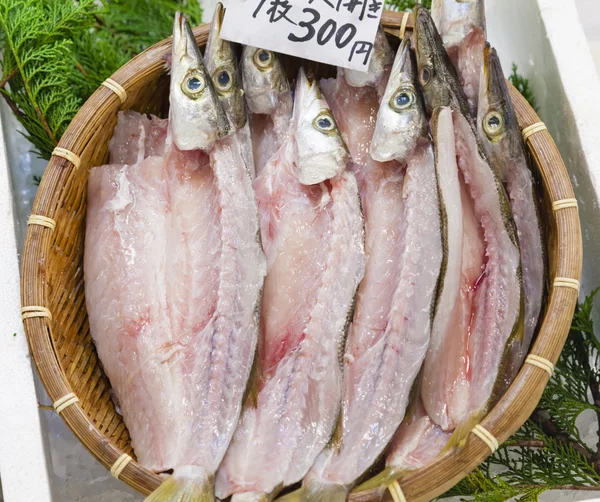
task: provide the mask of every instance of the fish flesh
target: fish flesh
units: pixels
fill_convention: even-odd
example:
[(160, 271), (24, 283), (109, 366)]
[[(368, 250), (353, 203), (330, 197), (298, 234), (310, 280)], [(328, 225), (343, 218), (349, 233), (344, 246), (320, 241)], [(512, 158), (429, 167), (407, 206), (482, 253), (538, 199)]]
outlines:
[(431, 11), (432, 17), (441, 35), (448, 54), (458, 73), (460, 83), (465, 93), (472, 116), (477, 117), (481, 69), (483, 65), (483, 52), (486, 42), (486, 21), (484, 0), (433, 0)]
[(386, 453), (386, 467), (388, 471), (392, 471), (397, 474), (406, 471), (415, 470), (423, 467), (434, 461), (444, 449), (451, 437), (451, 433), (446, 432), (429, 417), (420, 398), (419, 397), (415, 406), (414, 412), (405, 419), (395, 435)]
[(340, 359), (356, 290), (364, 274), (364, 245), (363, 224), (355, 176), (346, 170), (349, 157), (334, 120), (316, 82), (309, 83), (302, 69), (296, 83), (293, 131), (287, 142), (261, 172), (254, 184), (259, 204), (262, 238), (267, 256), (268, 270), (263, 297), (256, 377), (239, 425), (217, 477), (217, 494), (221, 499), (233, 494), (232, 501), (271, 500), (282, 488), (302, 479), (330, 438), (339, 413), (342, 381)]
[[(335, 81), (327, 83), (326, 95), (352, 154), (354, 169), (357, 175), (366, 224), (367, 267), (365, 277), (359, 288), (357, 304), (344, 355), (344, 382), (341, 417), (334, 440), (320, 455), (304, 480), (302, 489), (294, 495), (297, 499), (310, 501), (345, 500), (350, 489), (364, 472), (381, 456), (404, 416), (412, 384), (419, 371), (426, 352), (429, 339), (431, 313), (442, 257), (439, 209), (432, 148), (426, 137), (418, 142), (408, 155), (398, 144), (398, 158), (407, 158), (407, 167), (395, 160), (387, 163), (376, 162), (369, 155), (370, 142), (374, 132), (379, 101), (376, 89), (371, 86), (357, 88), (349, 86), (345, 78), (339, 76)], [(407, 95), (396, 108), (397, 115), (410, 114), (422, 124), (411, 131), (417, 135), (427, 132), (427, 119), (421, 100), (417, 98), (415, 66), (410, 56), (410, 45), (406, 41), (397, 58), (388, 88), (394, 94), (400, 89)], [(399, 116), (399, 123), (408, 123)]]
[(225, 11), (222, 3), (218, 2), (214, 12), (205, 51), (204, 60), (207, 70), (211, 77), (220, 102), (229, 122), (229, 127), (233, 131), (241, 145), (244, 159), (251, 176), (255, 177), (255, 169), (250, 127), (247, 117), (241, 70), (238, 63), (238, 57), (233, 43), (224, 40), (220, 37)]
[[(171, 110), (165, 154), (149, 156), (132, 164), (112, 164), (90, 170), (84, 268), (90, 328), (96, 347), (131, 436), (136, 456), (142, 465), (155, 473), (174, 472), (147, 500), (152, 501), (174, 501), (186, 496), (202, 502), (214, 501), (213, 480), (239, 418), (243, 395), (254, 357), (258, 328), (258, 306), (267, 264), (258, 239), (258, 209), (236, 135), (225, 136), (228, 122), (213, 88), (187, 20), (178, 13), (174, 24), (171, 93)], [(195, 120), (201, 115), (207, 118), (202, 122)], [(193, 135), (191, 124), (199, 127)]]
[(119, 112), (117, 124), (114, 130), (113, 135), (109, 143), (109, 156), (110, 164), (135, 164), (146, 158), (154, 156), (163, 156), (165, 151), (168, 129), (168, 120), (128, 110)]
[(479, 101), (479, 115), (477, 123), (480, 137), (488, 154), (492, 167), (506, 187), (520, 242), (524, 297), (524, 333), (523, 340), (516, 340), (509, 355), (506, 388), (516, 375), (527, 353), (535, 332), (541, 312), (545, 281), (545, 269), (544, 248), (541, 233), (541, 222), (537, 206), (533, 178), (521, 132), (498, 55), (495, 50), (487, 46), (484, 52), (484, 65), (482, 69), (481, 89)]
[(244, 46), (241, 65), (246, 100), (250, 114), (250, 128), (253, 146), (253, 153), (257, 176), (286, 141), (292, 117), (293, 104), (290, 85), (278, 54), (272, 51), (248, 46)]
[(504, 191), (479, 148), (468, 122), (460, 112), (446, 106), (435, 110), (431, 125), (436, 149), (436, 165), (442, 209), (445, 256), (430, 344), (424, 366), (421, 396), (427, 413), (445, 432), (457, 429), (455, 439), (461, 442), (472, 427), (480, 421), (497, 395), (497, 382), (503, 380), (505, 349), (515, 338), (522, 337), (523, 330), (520, 255), (516, 233)]

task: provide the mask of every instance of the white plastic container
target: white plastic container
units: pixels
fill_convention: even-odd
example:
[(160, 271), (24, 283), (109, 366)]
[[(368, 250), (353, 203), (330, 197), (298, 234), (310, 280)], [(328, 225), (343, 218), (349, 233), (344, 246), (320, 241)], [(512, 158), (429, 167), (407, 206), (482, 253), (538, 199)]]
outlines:
[[(56, 502), (72, 502), (80, 500), (91, 502), (130, 502), (144, 500), (141, 496), (113, 478), (78, 442), (54, 412), (43, 410), (38, 414), (38, 402), (50, 404), (39, 384), (37, 400), (34, 394), (34, 383), (20, 316), (17, 258), (17, 249), (21, 249), (30, 201), (28, 195), (32, 190), (31, 176), (42, 167), (26, 155), (28, 148), (16, 130), (14, 119), (7, 124), (7, 112), (3, 109), (4, 139), (9, 144), (15, 212), (7, 188), (9, 182), (5, 153), (0, 140), (0, 276), (3, 280), (0, 290), (0, 323), (5, 329), (0, 335), (3, 344), (0, 353), (0, 473), (6, 502), (45, 502), (50, 500), (49, 483)], [(600, 84), (573, 0), (486, 0), (489, 40), (499, 51), (506, 74), (510, 73), (513, 61), (518, 64), (520, 73), (531, 79), (540, 113), (559, 147), (568, 169), (579, 201), (584, 237), (584, 266), (582, 296), (600, 284), (600, 209), (598, 202), (600, 183)], [(597, 500), (590, 493), (546, 493), (541, 500), (552, 501)], [(204, 0), (205, 22), (210, 20), (216, 0)], [(600, 319), (596, 308), (596, 319)]]

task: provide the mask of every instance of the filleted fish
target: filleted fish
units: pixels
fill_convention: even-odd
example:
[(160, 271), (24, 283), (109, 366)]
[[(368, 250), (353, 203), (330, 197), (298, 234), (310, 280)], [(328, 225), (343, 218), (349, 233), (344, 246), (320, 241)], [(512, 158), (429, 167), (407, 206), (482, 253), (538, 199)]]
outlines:
[(261, 172), (255, 183), (260, 213), (262, 237), (268, 261), (268, 274), (265, 282), (256, 370), (240, 424), (218, 474), (217, 493), (221, 499), (233, 494), (232, 501), (254, 501), (271, 500), (281, 489), (302, 479), (332, 435), (339, 413), (342, 383), (340, 360), (356, 290), (364, 274), (364, 231), (357, 186), (354, 175), (346, 171), (349, 155), (317, 82), (309, 82), (301, 69), (296, 86), (293, 128), (286, 143)]
[(242, 399), (254, 355), (258, 329), (258, 303), (267, 265), (258, 238), (258, 211), (239, 143), (234, 135), (228, 137), (229, 126), (186, 19), (177, 14), (174, 27), (169, 130), (164, 154), (148, 156), (131, 164), (115, 164), (93, 168), (89, 178), (84, 271), (90, 328), (101, 360), (131, 436), (139, 463), (155, 473), (174, 472), (147, 500), (174, 501), (186, 496), (199, 501), (214, 501), (213, 479), (238, 421)]
[(524, 299), (524, 333), (522, 339), (516, 339), (510, 350), (505, 386), (508, 386), (519, 370), (527, 353), (536, 330), (541, 311), (545, 282), (545, 263), (540, 216), (538, 210), (533, 179), (525, 146), (499, 58), (495, 50), (488, 46), (484, 51), (484, 64), (482, 68), (481, 90), (479, 100), (479, 116), (477, 122), (479, 134), (494, 170), (506, 188), (518, 234), (520, 244)]
[(442, 40), (427, 10), (419, 7), (416, 14), (415, 39), (420, 78), (426, 103), (433, 114), (431, 125), (436, 151), (436, 165), (440, 197), (445, 256), (429, 350), (425, 361), (421, 394), (425, 408), (430, 417), (446, 431), (457, 429), (455, 439), (461, 443), (472, 427), (480, 421), (496, 398), (506, 370), (506, 348), (523, 335), (522, 298), (520, 256), (517, 233), (504, 187), (493, 172), (480, 141), (463, 92), (443, 46)]
[(254, 158), (257, 176), (284, 143), (290, 130), (290, 122), (292, 118), (293, 103), (291, 93), (291, 89), (279, 56), (274, 52), (256, 47), (244, 46), (241, 63), (246, 101), (248, 106)]
[[(412, 384), (420, 369), (429, 341), (431, 311), (442, 258), (442, 247), (433, 154), (427, 135), (427, 121), (424, 108), (416, 87), (416, 69), (410, 54), (410, 44), (406, 40), (398, 53), (384, 97), (383, 106), (391, 108), (377, 116), (379, 105), (377, 82), (389, 74), (389, 66), (376, 67), (381, 77), (372, 80), (376, 85), (357, 88), (349, 85), (343, 73), (335, 81), (327, 83), (327, 97), (352, 154), (353, 166), (358, 178), (366, 225), (367, 270), (359, 290), (357, 304), (344, 355), (344, 382), (341, 416), (334, 439), (321, 454), (304, 480), (302, 489), (289, 497), (293, 500), (320, 501), (345, 500), (349, 491), (363, 474), (381, 456), (404, 416)], [(396, 143), (396, 148), (390, 155), (385, 146), (372, 148), (371, 143), (376, 123), (379, 145), (395, 144), (393, 135), (411, 136), (411, 140)], [(390, 162), (378, 163), (371, 156), (391, 156)]]

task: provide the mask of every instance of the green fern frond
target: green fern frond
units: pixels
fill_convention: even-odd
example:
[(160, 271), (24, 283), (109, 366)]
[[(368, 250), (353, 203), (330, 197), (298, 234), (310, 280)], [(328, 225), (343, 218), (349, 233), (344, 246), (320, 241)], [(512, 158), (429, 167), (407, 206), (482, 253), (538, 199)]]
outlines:
[(415, 6), (420, 3), (426, 8), (431, 9), (431, 0), (385, 0), (385, 6), (387, 9), (399, 11), (405, 11), (414, 9)]
[(520, 74), (519, 74), (517, 65), (513, 63), (512, 70), (512, 74), (508, 77), (511, 82), (529, 103), (534, 110), (538, 111), (536, 99), (530, 84), (529, 80)]
[(81, 0), (77, 2), (66, 2), (59, 0), (3, 0), (0, 4), (0, 29), (3, 33), (0, 43), (0, 49), (4, 55), (2, 63), (2, 80), (8, 83), (0, 91), (10, 103), (18, 118), (27, 131), (26, 135), (41, 156), (48, 158), (68, 124), (80, 106), (80, 100), (73, 94), (69, 78), (72, 71), (71, 38), (79, 30), (84, 30), (93, 20), (93, 13), (96, 9), (94, 0)]

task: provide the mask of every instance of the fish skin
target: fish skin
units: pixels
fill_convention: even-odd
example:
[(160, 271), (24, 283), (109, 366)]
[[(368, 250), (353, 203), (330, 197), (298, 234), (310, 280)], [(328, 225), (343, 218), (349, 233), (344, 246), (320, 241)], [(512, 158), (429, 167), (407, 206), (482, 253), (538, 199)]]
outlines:
[[(381, 163), (374, 161), (369, 154), (379, 103), (377, 90), (371, 86), (356, 88), (349, 86), (341, 71), (337, 79), (323, 82), (324, 90), (351, 153), (359, 185), (365, 218), (367, 261), (366, 277), (361, 284), (344, 356), (344, 388), (341, 417), (335, 436), (330, 444), (320, 455), (304, 480), (302, 489), (289, 496), (289, 500), (319, 501), (332, 500), (345, 500), (349, 491), (364, 473), (382, 454), (403, 419), (412, 384), (418, 373), (426, 353), (429, 337), (431, 313), (442, 256), (439, 210), (432, 148), (427, 139), (427, 128), (419, 127), (424, 135), (409, 155), (405, 166), (396, 161)], [(414, 81), (414, 66), (405, 66), (404, 70), (410, 73), (402, 78)], [(421, 107), (416, 119), (426, 123), (425, 109)], [(399, 157), (407, 155), (400, 143), (397, 153)], [(396, 115), (400, 124), (407, 124), (400, 113)]]
[[(510, 351), (505, 389), (517, 374), (527, 353), (537, 327), (542, 307), (546, 271), (540, 218), (536, 201), (533, 178), (525, 146), (499, 58), (495, 50), (487, 46), (484, 51), (480, 96), (479, 100), (480, 106), (477, 124), (479, 135), (489, 156), (492, 167), (506, 187), (520, 242), (524, 296), (524, 333), (523, 340), (516, 340)], [(499, 129), (484, 126), (486, 120), (500, 121), (501, 125)]]
[[(198, 47), (187, 19), (181, 13), (177, 12), (174, 21), (171, 70), (169, 124), (170, 128), (170, 138), (180, 150), (197, 150), (210, 151), (215, 142), (231, 132), (226, 115), (220, 103), (209, 74), (203, 62), (202, 56)], [(191, 91), (190, 86), (198, 88)]]
[[(271, 500), (282, 488), (301, 480), (330, 438), (338, 417), (342, 383), (342, 371), (339, 362), (339, 347), (344, 345), (348, 314), (352, 308), (356, 290), (364, 273), (364, 237), (357, 183), (353, 174), (345, 170), (348, 160), (347, 150), (339, 157), (341, 138), (336, 128), (317, 129), (316, 119), (329, 109), (321, 96), (316, 82), (309, 83), (302, 69), (297, 80), (294, 129), (285, 144), (254, 182), (260, 210), (262, 238), (268, 261), (268, 273), (264, 289), (258, 354), (260, 368), (253, 386), (259, 391), (256, 400), (248, 398), (239, 426), (217, 476), (217, 494), (221, 499), (233, 494), (232, 501)], [(316, 162), (321, 170), (322, 183), (305, 185), (298, 175), (303, 171), (295, 166), (299, 158)], [(323, 136), (318, 146), (314, 135), (310, 135), (320, 156), (307, 155), (306, 150), (311, 146), (301, 141), (303, 128), (310, 128)], [(341, 167), (333, 170), (321, 161), (328, 148)]]
[(222, 39), (220, 36), (225, 10), (222, 3), (218, 2), (215, 8), (205, 52), (204, 61), (222, 106), (229, 120), (231, 129), (240, 130), (246, 123), (246, 106), (242, 84), (242, 77), (235, 48), (233, 43)]
[[(218, 2), (213, 16), (204, 58), (206, 67), (211, 77), (220, 102), (228, 119), (230, 128), (237, 136), (247, 168), (253, 179), (256, 172), (249, 121), (247, 120), (246, 103), (242, 86), (242, 74), (234, 44), (220, 38), (220, 34), (225, 11), (222, 4)], [(227, 85), (223, 85), (219, 80), (227, 81)]]
[(442, 39), (428, 10), (422, 7), (417, 7), (415, 14), (415, 24), (413, 40), (419, 75), (419, 79), (428, 112), (431, 116), (436, 108), (449, 106), (461, 112), (470, 122), (475, 133), (476, 129), (466, 96), (460, 84), (458, 75), (444, 47)]
[(504, 192), (480, 151), (467, 119), (458, 111), (444, 107), (436, 110), (430, 122), (436, 147), (436, 165), (440, 195), (445, 256), (430, 344), (424, 366), (421, 397), (428, 414), (445, 432), (456, 429), (451, 444), (463, 442), (472, 427), (480, 421), (496, 397), (497, 382), (504, 380), (505, 350), (522, 331), (520, 264), (520, 254), (514, 226), (505, 223), (510, 211), (503, 200)]
[[(376, 162), (388, 162), (394, 160), (405, 163), (410, 153), (415, 147), (418, 140), (428, 136), (428, 121), (424, 109), (423, 97), (418, 87), (416, 65), (409, 38), (405, 38), (402, 42), (396, 56), (377, 116), (377, 120), (370, 148), (370, 155)], [(396, 101), (400, 98), (410, 99), (408, 106), (399, 107)]]
[[(253, 146), (253, 154), (257, 176), (284, 143), (290, 128), (290, 122), (292, 118), (293, 104), (290, 85), (278, 54), (274, 52), (248, 46), (244, 46), (242, 56), (241, 65), (246, 99), (250, 113), (250, 128)], [(265, 59), (265, 64), (260, 61), (261, 57)]]
[(434, 0), (432, 4), (431, 15), (442, 37), (447, 52), (457, 71), (461, 85), (464, 90), (468, 101), (472, 116), (477, 118), (480, 76), (483, 61), (482, 56), (487, 37), (484, 0)]
[[(336, 123), (327, 103), (322, 96), (318, 83), (310, 84), (303, 70), (300, 71), (296, 88), (295, 101), (302, 106), (295, 106), (293, 117), (296, 149), (296, 175), (301, 184), (308, 185), (316, 185), (341, 174), (345, 171), (349, 155), (348, 149), (343, 141)], [(321, 123), (328, 125), (321, 127)]]

